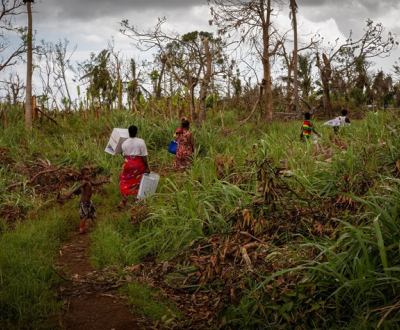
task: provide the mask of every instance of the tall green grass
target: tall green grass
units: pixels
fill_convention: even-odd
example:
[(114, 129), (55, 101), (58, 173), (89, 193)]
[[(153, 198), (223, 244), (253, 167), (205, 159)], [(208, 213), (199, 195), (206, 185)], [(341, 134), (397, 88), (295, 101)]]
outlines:
[[(266, 159), (275, 168), (288, 167), (285, 178), (280, 178), (303, 199), (312, 199), (315, 207), (324, 206), (317, 203), (335, 203), (339, 196), (349, 197), (356, 203), (350, 211), (336, 206), (334, 235), (315, 238), (287, 235), (283, 246), (291, 252), (287, 255), (295, 256), (297, 251), (311, 249), (318, 252), (314, 259), (301, 261), (299, 256), (292, 258), (292, 268), (276, 273), (249, 274), (236, 306), (230, 306), (224, 310), (228, 329), (289, 329), (344, 328), (367, 329), (378, 326), (388, 329), (398, 321), (399, 229), (397, 221), (399, 214), (398, 172), (396, 161), (400, 160), (399, 119), (388, 112), (370, 113), (362, 120), (352, 122), (351, 126), (341, 129), (338, 137), (345, 148), (340, 148), (333, 140), (332, 127), (316, 126), (323, 136), (319, 144), (326, 153), (314, 154), (314, 145), (298, 141), (300, 122), (260, 124), (251, 122), (227, 134), (229, 129), (238, 128), (235, 112), (226, 112), (223, 117), (211, 118), (200, 127), (193, 127), (197, 149), (192, 169), (182, 175), (165, 171), (172, 168), (173, 157), (167, 153), (167, 148), (180, 119), (151, 118), (147, 115), (118, 111), (105, 114), (98, 119), (91, 116), (85, 121), (73, 116), (65, 120), (58, 117), (59, 126), (49, 124), (44, 131), (25, 132), (22, 124), (17, 122), (13, 128), (0, 132), (0, 147), (8, 149), (12, 158), (24, 163), (46, 158), (55, 165), (66, 165), (78, 170), (83, 166), (92, 166), (99, 173), (109, 176), (111, 181), (100, 195), (95, 194), (93, 198), (99, 214), (99, 223), (92, 235), (91, 260), (97, 267), (133, 265), (149, 257), (162, 261), (181, 253), (194, 241), (216, 233), (228, 236), (233, 228), (228, 215), (235, 207), (253, 209), (253, 200), (262, 196), (257, 190), (257, 171)], [(42, 324), (45, 317), (59, 310), (51, 302), (50, 286), (57, 281), (51, 271), (57, 246), (72, 226), (66, 220), (77, 216), (64, 207), (59, 214), (52, 212), (37, 221), (17, 224), (14, 231), (1, 221), (1, 244), (7, 247), (0, 255), (2, 292), (0, 296), (2, 323), (22, 327), (28, 324)], [(130, 209), (122, 212), (116, 209), (119, 198), (118, 179), (123, 158), (106, 154), (104, 150), (113, 127), (127, 127), (132, 124), (139, 126), (138, 136), (145, 140), (148, 148), (150, 167), (162, 173), (168, 173), (168, 177), (161, 177), (157, 193), (137, 207), (143, 217), (138, 225), (132, 225)], [(16, 173), (7, 165), (0, 168), (0, 205), (21, 205), (28, 213), (47, 207), (49, 201), (36, 200), (35, 187), (26, 186), (12, 191), (5, 189), (11, 183), (24, 180), (22, 173)], [(276, 278), (294, 273), (299, 276), (299, 282), (284, 293), (278, 293)], [(218, 155), (233, 159), (234, 166), (219, 174), (214, 161)], [(256, 213), (270, 215), (271, 209), (259, 205)], [(36, 317), (32, 311), (39, 306), (43, 313)], [(313, 224), (312, 215), (304, 217), (304, 221)], [(13, 257), (18, 259), (19, 268), (12, 263)], [(20, 274), (28, 279), (25, 285)]]
[[(227, 314), (229, 326), (236, 329), (257, 328), (265, 328), (284, 329), (288, 328), (311, 329), (321, 328), (340, 329), (374, 329), (379, 326), (383, 329), (397, 328), (399, 320), (398, 314), (399, 280), (398, 282), (400, 228), (398, 222), (400, 206), (399, 201), (399, 180), (393, 177), (396, 172), (394, 160), (398, 159), (399, 142), (396, 136), (384, 127), (388, 124), (398, 128), (399, 120), (386, 113), (368, 114), (364, 121), (353, 123), (351, 127), (341, 131), (340, 137), (347, 145), (346, 150), (338, 149), (328, 141), (323, 139), (322, 144), (326, 146), (332, 145), (334, 153), (330, 163), (326, 163), (304, 153), (309, 151), (310, 145), (305, 145), (290, 165), (294, 180), (291, 184), (294, 188), (297, 182), (301, 183), (302, 194), (327, 197), (342, 194), (359, 203), (358, 212), (351, 214), (343, 212), (342, 219), (334, 219), (340, 223), (336, 230), (337, 238), (304, 238), (299, 242), (292, 242), (288, 249), (314, 249), (320, 252), (312, 262), (306, 261), (301, 265), (272, 274), (266, 274), (266, 280), (248, 287), (239, 305), (228, 310)], [(301, 277), (296, 286), (277, 296), (269, 289), (279, 276), (287, 276), (297, 272)], [(261, 142), (262, 148), (261, 157), (270, 157), (277, 162), (284, 152), (274, 147), (274, 142), (267, 139)], [(257, 307), (261, 304), (264, 308), (264, 313)], [(250, 313), (251, 317), (242, 316)], [(294, 143), (296, 149), (300, 147)]]
[(160, 321), (168, 326), (169, 325), (173, 325), (174, 321), (183, 319), (183, 317), (177, 308), (165, 295), (153, 288), (143, 283), (133, 282), (126, 285), (121, 291), (121, 293), (128, 297), (128, 304), (134, 312), (152, 321)]
[(60, 213), (54, 210), (46, 214), (41, 212), (39, 220), (33, 219), (27, 222), (15, 224), (15, 228), (11, 231), (7, 230), (0, 235), (0, 328), (5, 329), (53, 329), (58, 327), (58, 321), (62, 306), (62, 302), (58, 302), (52, 289), (60, 280), (52, 269), (55, 265), (59, 245), (69, 234), (72, 230), (74, 223), (70, 221), (71, 214), (65, 210)]
[[(228, 183), (215, 180), (215, 169), (214, 178), (200, 177), (204, 182), (192, 181), (185, 177), (179, 185), (168, 179), (164, 182), (164, 186), (160, 187), (163, 193), (158, 193), (147, 200), (148, 206), (152, 211), (141, 223), (139, 227), (132, 227), (129, 215), (125, 214), (110, 217), (104, 216), (105, 220), (100, 223), (98, 229), (93, 235), (93, 257), (97, 264), (102, 265), (123, 263), (128, 265), (137, 263), (143, 258), (149, 255), (155, 256), (161, 259), (168, 258), (181, 251), (195, 240), (217, 232), (230, 232), (230, 224), (226, 220), (224, 216), (240, 204), (246, 205), (250, 203), (250, 197), (242, 190), (236, 186)], [(209, 167), (209, 171), (205, 170), (206, 174), (212, 173), (213, 169)]]
[[(330, 155), (319, 154), (315, 155), (312, 143), (301, 143), (298, 138), (298, 123), (276, 124), (265, 127), (265, 131), (251, 132), (246, 127), (232, 135), (225, 137), (218, 127), (206, 125), (196, 130), (196, 143), (199, 147), (192, 169), (181, 178), (175, 175), (166, 180), (161, 180), (158, 194), (148, 200), (150, 214), (135, 231), (129, 230), (129, 220), (127, 216), (106, 223), (97, 235), (93, 255), (107, 264), (121, 262), (127, 264), (137, 263), (148, 255), (156, 256), (159, 261), (169, 258), (183, 250), (194, 240), (216, 233), (230, 234), (230, 226), (225, 216), (236, 206), (252, 207), (252, 196), (255, 192), (257, 167), (265, 159), (272, 161), (273, 166), (281, 166), (287, 161), (291, 176), (285, 178), (287, 184), (304, 197), (334, 198), (340, 195), (347, 196), (359, 203), (352, 215), (344, 211), (341, 218), (335, 219), (339, 226), (336, 230), (338, 239), (327, 237), (288, 242), (287, 248), (292, 250), (312, 248), (321, 251), (311, 264), (300, 268), (303, 278), (295, 291), (291, 291), (271, 303), (271, 298), (263, 283), (253, 283), (249, 280), (247, 290), (243, 292), (240, 305), (227, 311), (229, 326), (236, 329), (259, 328), (287, 328), (295, 320), (300, 328), (336, 328), (357, 327), (357, 321), (365, 328), (374, 328), (382, 319), (382, 327), (387, 327), (396, 320), (394, 311), (383, 319), (383, 312), (388, 311), (397, 298), (397, 275), (398, 259), (390, 254), (398, 249), (397, 236), (400, 228), (393, 221), (398, 215), (392, 213), (399, 208), (396, 195), (380, 188), (381, 184), (398, 186), (393, 179), (386, 181), (383, 177), (395, 174), (394, 160), (398, 159), (399, 142), (395, 135), (384, 128), (386, 123), (396, 123), (396, 119), (385, 113), (367, 115), (364, 121), (353, 121), (351, 126), (341, 130), (339, 137), (346, 146), (343, 150), (329, 139), (334, 137), (330, 127), (318, 127), (322, 133), (321, 148), (332, 150)], [(237, 185), (229, 184), (229, 175), (224, 179), (218, 179), (214, 163), (215, 155), (232, 156), (236, 164), (234, 173), (247, 176)], [(159, 136), (153, 148), (163, 148), (163, 132), (153, 133), (147, 139)], [(273, 282), (276, 277), (297, 270), (296, 267), (278, 274), (263, 274)], [(270, 313), (260, 313), (259, 304), (270, 307)], [(350, 315), (355, 315), (355, 322)]]

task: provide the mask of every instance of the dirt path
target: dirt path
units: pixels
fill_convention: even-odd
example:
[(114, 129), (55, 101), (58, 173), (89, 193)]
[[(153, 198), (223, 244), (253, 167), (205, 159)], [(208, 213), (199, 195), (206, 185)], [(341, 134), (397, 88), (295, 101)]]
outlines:
[(96, 271), (90, 264), (88, 260), (88, 249), (90, 242), (88, 235), (74, 235), (71, 241), (67, 243), (61, 248), (58, 263), (62, 270), (59, 275), (67, 279), (59, 290), (60, 298), (66, 301), (66, 309), (63, 321), (63, 329), (70, 330), (78, 330), (82, 329), (89, 330), (129, 330), (137, 330), (148, 329), (151, 325), (147, 324), (141, 319), (134, 316), (126, 305), (124, 305), (124, 300), (117, 295), (116, 291), (119, 286), (117, 279), (110, 276), (110, 272)]

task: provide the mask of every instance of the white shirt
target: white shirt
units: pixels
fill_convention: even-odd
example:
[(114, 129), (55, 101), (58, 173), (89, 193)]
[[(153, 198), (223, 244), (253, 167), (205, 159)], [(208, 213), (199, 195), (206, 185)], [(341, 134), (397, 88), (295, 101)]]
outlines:
[(345, 126), (350, 125), (350, 123), (346, 123), (346, 116), (341, 116), (337, 117), (337, 120), (339, 120), (341, 126)]
[(144, 140), (136, 137), (134, 138), (129, 138), (122, 143), (121, 147), (123, 156), (143, 156), (141, 157), (147, 156), (147, 151), (146, 146)]

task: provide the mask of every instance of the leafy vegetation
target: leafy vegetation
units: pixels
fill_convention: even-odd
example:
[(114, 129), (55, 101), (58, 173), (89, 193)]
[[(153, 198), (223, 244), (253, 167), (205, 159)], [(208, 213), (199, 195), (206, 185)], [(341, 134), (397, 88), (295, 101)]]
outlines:
[(146, 316), (149, 319), (153, 321), (162, 321), (167, 325), (173, 323), (175, 319), (181, 319), (182, 317), (179, 311), (171, 302), (168, 302), (166, 298), (161, 296), (161, 293), (148, 286), (136, 282), (132, 282), (125, 287), (122, 291), (122, 293), (129, 296), (128, 303), (136, 312)]
[(16, 223), (11, 229), (6, 227), (3, 219), (2, 232), (0, 239), (1, 248), (0, 255), (0, 279), (1, 283), (0, 306), (0, 327), (6, 329), (51, 329), (57, 327), (57, 320), (62, 304), (56, 300), (52, 289), (58, 282), (58, 278), (53, 269), (57, 255), (58, 247), (61, 241), (66, 239), (72, 231), (74, 223), (69, 221), (73, 210), (65, 208), (61, 213), (54, 210), (42, 210), (37, 218)]
[[(323, 138), (316, 144), (299, 142), (299, 122), (282, 123), (278, 121), (266, 126), (249, 123), (237, 128), (235, 113), (226, 111), (222, 117), (210, 119), (200, 127), (193, 128), (198, 148), (191, 170), (181, 175), (172, 169), (172, 157), (166, 150), (177, 122), (150, 114), (133, 116), (126, 111), (114, 111), (97, 118), (89, 113), (85, 122), (77, 115), (58, 119), (58, 125), (47, 123), (44, 130), (26, 132), (13, 111), (6, 119), (14, 124), (0, 133), (1, 162), (0, 173), (0, 235), (1, 325), (7, 328), (23, 328), (30, 324), (38, 328), (52, 327), (61, 305), (50, 291), (59, 281), (53, 270), (59, 243), (69, 237), (78, 221), (73, 200), (60, 207), (56, 202), (58, 193), (62, 194), (75, 184), (80, 166), (90, 166), (96, 176), (107, 176), (111, 181), (93, 199), (101, 219), (91, 235), (91, 261), (97, 267), (115, 266), (137, 278), (123, 291), (137, 311), (164, 323), (169, 320), (177, 326), (237, 329), (300, 329), (321, 328), (344, 329), (392, 329), (398, 323), (399, 269), (399, 203), (400, 143), (398, 139), (400, 124), (396, 114), (388, 111), (366, 114), (362, 120), (354, 120), (336, 136), (330, 127), (318, 126)], [(126, 127), (134, 122), (139, 128), (139, 136), (145, 139), (149, 152), (150, 168), (162, 175), (156, 194), (124, 211), (116, 210), (119, 198), (118, 180), (122, 159), (117, 155), (113, 157), (103, 151), (113, 127)], [(158, 301), (145, 307), (141, 301)], [(170, 301), (163, 306), (164, 296)]]

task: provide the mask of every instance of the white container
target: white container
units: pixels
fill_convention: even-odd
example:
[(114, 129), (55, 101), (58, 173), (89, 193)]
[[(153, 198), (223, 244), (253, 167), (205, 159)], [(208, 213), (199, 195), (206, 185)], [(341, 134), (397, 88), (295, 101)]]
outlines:
[(128, 129), (118, 128), (114, 128), (106, 148), (105, 147), (105, 152), (110, 153), (108, 154), (114, 155), (119, 152), (122, 152), (121, 146), (124, 141), (129, 138), (129, 134)]
[(140, 184), (137, 196), (137, 199), (143, 199), (148, 196), (154, 194), (157, 188), (158, 183), (160, 178), (158, 174), (154, 172), (150, 172), (149, 174), (143, 174)]

